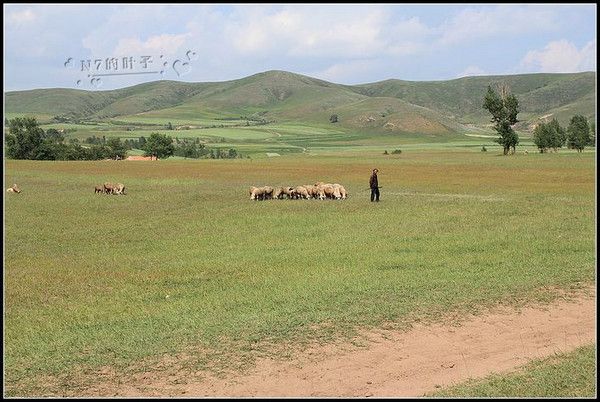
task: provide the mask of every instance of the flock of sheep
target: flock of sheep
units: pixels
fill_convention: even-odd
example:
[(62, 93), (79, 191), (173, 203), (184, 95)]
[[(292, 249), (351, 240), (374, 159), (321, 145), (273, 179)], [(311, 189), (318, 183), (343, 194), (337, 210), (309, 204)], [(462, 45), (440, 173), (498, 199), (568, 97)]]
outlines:
[[(269, 186), (257, 187), (251, 187), (249, 191), (251, 200), (281, 199), (327, 199), (346, 199), (348, 194), (344, 186), (337, 183), (334, 184), (321, 182), (318, 182), (313, 185), (304, 185), (293, 187), (273, 187)], [(106, 181), (104, 184), (95, 186), (95, 193), (119, 195), (126, 195), (125, 186), (121, 183), (114, 184)], [(7, 192), (14, 193), (21, 193), (20, 189), (15, 183), (13, 186), (7, 189)]]
[(125, 190), (125, 186), (121, 183), (114, 184), (109, 182), (106, 182), (102, 185), (96, 185), (95, 188), (95, 193), (111, 194), (116, 195), (126, 195)]
[(335, 184), (318, 182), (313, 185), (304, 185), (293, 187), (273, 187), (269, 186), (257, 187), (251, 187), (249, 191), (251, 201), (252, 200), (281, 199), (312, 199), (346, 199), (348, 194), (344, 186), (336, 183)]

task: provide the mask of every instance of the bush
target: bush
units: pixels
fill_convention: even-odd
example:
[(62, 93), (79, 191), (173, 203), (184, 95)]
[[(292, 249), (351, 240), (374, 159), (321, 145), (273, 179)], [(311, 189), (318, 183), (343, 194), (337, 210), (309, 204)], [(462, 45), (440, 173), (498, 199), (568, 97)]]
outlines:
[(397, 150), (392, 151), (392, 154), (400, 154), (403, 152), (399, 149), (395, 149)]
[(487, 150), (485, 146), (482, 146), (481, 151), (482, 152), (487, 152)]

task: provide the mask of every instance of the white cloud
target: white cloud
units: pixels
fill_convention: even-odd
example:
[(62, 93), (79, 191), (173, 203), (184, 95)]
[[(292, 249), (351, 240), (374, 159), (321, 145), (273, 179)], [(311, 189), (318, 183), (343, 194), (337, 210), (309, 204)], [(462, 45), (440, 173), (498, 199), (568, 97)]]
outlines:
[(159, 54), (170, 55), (178, 53), (182, 46), (190, 35), (189, 33), (177, 35), (173, 34), (163, 34), (149, 37), (145, 42), (137, 38), (130, 38), (120, 39), (115, 49), (111, 54), (115, 56), (122, 56), (148, 54), (153, 55)]
[(34, 21), (37, 17), (35, 13), (30, 9), (26, 9), (21, 11), (17, 11), (7, 14), (7, 23), (8, 23), (14, 26), (21, 26)]
[(596, 39), (592, 40), (580, 49), (572, 43), (564, 39), (563, 40), (555, 41), (549, 43), (541, 50), (535, 50), (529, 51), (521, 61), (520, 67), (528, 71), (555, 73), (564, 73), (596, 70)]
[(440, 36), (439, 42), (443, 45), (458, 44), (462, 42), (488, 38), (499, 35), (512, 36), (529, 32), (545, 32), (555, 29), (560, 25), (560, 21), (555, 11), (556, 9), (551, 10), (541, 6), (516, 7), (512, 6), (499, 6), (492, 9), (486, 8), (482, 9), (466, 8), (438, 28)]
[(239, 15), (235, 22), (229, 22), (225, 28), (226, 36), (231, 38), (233, 49), (244, 55), (257, 55), (276, 54), (293, 57), (337, 57), (360, 58), (389, 54), (404, 55), (413, 53), (424, 47), (426, 37), (431, 34), (431, 30), (416, 17), (398, 21), (390, 18), (390, 13), (384, 8), (375, 6), (369, 7), (354, 6), (341, 9), (330, 7), (288, 7), (278, 10), (253, 11), (255, 12)]

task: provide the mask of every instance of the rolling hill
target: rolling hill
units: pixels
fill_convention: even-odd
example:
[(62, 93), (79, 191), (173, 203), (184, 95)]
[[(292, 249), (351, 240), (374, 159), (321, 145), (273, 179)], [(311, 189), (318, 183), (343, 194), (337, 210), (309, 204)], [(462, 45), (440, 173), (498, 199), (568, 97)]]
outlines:
[(521, 108), (519, 129), (527, 130), (541, 119), (556, 117), (565, 125), (573, 114), (580, 113), (591, 119), (595, 119), (595, 72), (565, 74), (528, 74), (504, 76), (469, 77), (452, 80), (426, 82), (391, 80), (359, 85), (341, 85), (285, 71), (267, 71), (237, 80), (205, 83), (189, 83), (169, 81), (156, 81), (121, 89), (105, 91), (89, 91), (70, 89), (46, 89), (5, 92), (5, 112), (11, 116), (29, 114), (72, 120), (101, 120), (140, 115), (158, 119), (203, 117), (227, 119), (248, 116), (279, 122), (287, 121), (309, 123), (320, 125), (329, 124), (329, 118), (333, 113), (339, 116), (339, 126), (350, 129), (372, 130), (380, 133), (397, 132), (436, 134), (459, 132), (470, 127), (483, 128), (489, 125), (489, 116), (481, 105), (487, 85), (502, 82), (507, 83), (520, 100)]

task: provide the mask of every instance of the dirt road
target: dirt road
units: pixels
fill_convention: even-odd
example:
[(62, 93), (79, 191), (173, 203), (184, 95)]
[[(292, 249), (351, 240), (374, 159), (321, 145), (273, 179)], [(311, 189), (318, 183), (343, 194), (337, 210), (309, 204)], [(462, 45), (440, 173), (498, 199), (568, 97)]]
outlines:
[(116, 388), (108, 386), (90, 390), (93, 395), (146, 396), (258, 396), (391, 397), (419, 396), (468, 379), (482, 377), (495, 372), (510, 371), (532, 359), (546, 357), (558, 352), (566, 352), (596, 341), (596, 308), (594, 291), (592, 296), (585, 296), (569, 302), (563, 301), (543, 307), (527, 307), (519, 311), (507, 310), (489, 315), (469, 318), (459, 326), (429, 325), (416, 326), (408, 332), (381, 332), (369, 334), (368, 347), (358, 347), (349, 345), (321, 347), (307, 351), (292, 361), (259, 360), (254, 368), (245, 375), (222, 379), (210, 377), (186, 378), (183, 384), (172, 377), (159, 377), (147, 374), (132, 381), (124, 381)]

